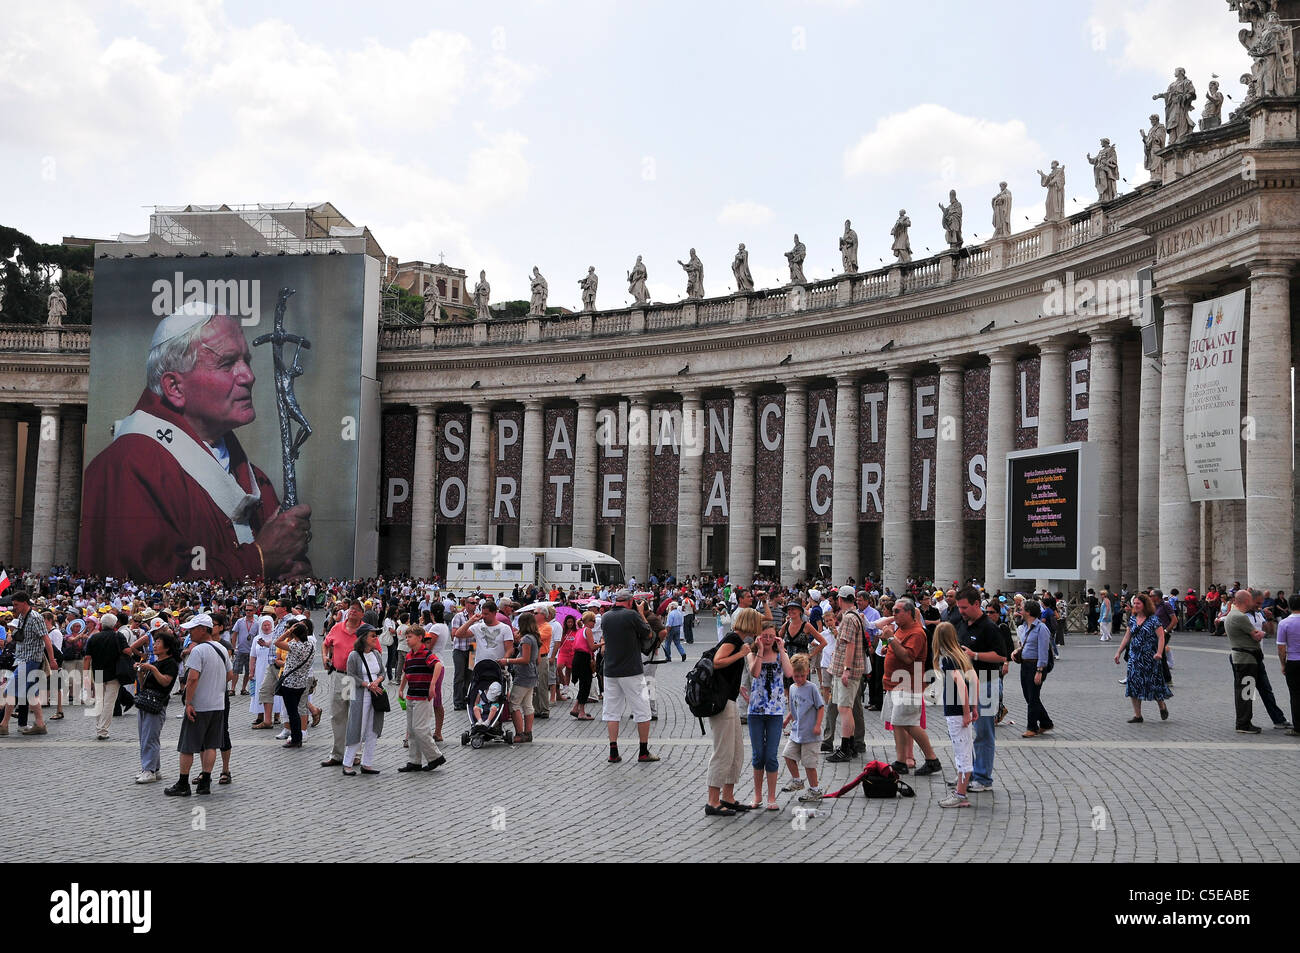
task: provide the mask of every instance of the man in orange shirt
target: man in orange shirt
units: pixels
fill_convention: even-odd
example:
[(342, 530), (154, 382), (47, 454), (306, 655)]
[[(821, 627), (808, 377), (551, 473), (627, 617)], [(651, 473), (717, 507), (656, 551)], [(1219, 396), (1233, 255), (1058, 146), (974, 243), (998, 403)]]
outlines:
[(330, 679), (331, 728), (333, 737), (330, 757), (321, 763), (322, 768), (342, 765), (353, 684), (346, 674), (348, 656), (352, 652), (359, 628), (363, 620), (363, 607), (359, 601), (353, 600), (349, 605), (343, 620), (331, 628), (322, 643), (322, 661)]
[(926, 760), (925, 765), (916, 770), (917, 775), (926, 775), (942, 769), (941, 765), (920, 722), (922, 713), (923, 671), (927, 640), (920, 613), (911, 599), (901, 598), (894, 603), (892, 633), (887, 626), (881, 634), (889, 634), (884, 662), (884, 686), (885, 691), (882, 720), (892, 723), (897, 759), (892, 766), (900, 775), (908, 772), (904, 756), (904, 744), (909, 735), (921, 748)]

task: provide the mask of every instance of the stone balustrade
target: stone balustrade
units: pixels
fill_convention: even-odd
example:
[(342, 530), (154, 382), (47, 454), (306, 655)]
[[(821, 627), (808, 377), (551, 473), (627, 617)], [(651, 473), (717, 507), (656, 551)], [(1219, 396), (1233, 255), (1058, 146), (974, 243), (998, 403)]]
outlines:
[(54, 351), (75, 351), (88, 352), (90, 348), (90, 329), (84, 326), (72, 327), (52, 327), (44, 325), (28, 325), (0, 324), (0, 351), (27, 351), (31, 352)]

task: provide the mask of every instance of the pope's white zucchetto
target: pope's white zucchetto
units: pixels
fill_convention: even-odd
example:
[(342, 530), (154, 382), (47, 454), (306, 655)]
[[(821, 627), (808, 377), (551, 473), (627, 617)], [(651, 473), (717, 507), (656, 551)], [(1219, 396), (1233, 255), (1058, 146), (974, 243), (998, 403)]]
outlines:
[(215, 306), (195, 299), (186, 303), (179, 309), (160, 321), (155, 330), (150, 345), (151, 350), (181, 335), (206, 322), (217, 314)]

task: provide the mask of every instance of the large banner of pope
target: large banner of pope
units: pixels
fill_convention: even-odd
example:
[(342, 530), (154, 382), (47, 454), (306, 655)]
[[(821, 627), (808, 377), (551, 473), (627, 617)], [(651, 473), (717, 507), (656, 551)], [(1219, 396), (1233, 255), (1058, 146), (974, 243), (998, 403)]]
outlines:
[(348, 577), (373, 573), (377, 492), (374, 460), (359, 466), (369, 447), (379, 450), (376, 374), (378, 263), (363, 255), (102, 259), (97, 262), (79, 566), (88, 573), (160, 583), (181, 579), (279, 579), (307, 575)]

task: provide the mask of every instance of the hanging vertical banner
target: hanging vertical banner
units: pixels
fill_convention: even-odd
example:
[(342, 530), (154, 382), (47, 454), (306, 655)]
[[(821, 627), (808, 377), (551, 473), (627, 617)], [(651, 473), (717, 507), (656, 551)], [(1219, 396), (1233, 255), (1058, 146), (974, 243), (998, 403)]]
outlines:
[(381, 445), (382, 474), (380, 520), (381, 525), (396, 525), (409, 526), (411, 522), (411, 496), (414, 472), (414, 452), (430, 453), (430, 447), (416, 448), (416, 414), (409, 412), (384, 413), (382, 420)]
[[(436, 419), (435, 438), (436, 498), (435, 522), (439, 524), (463, 524), (466, 515), (469, 431), (469, 412), (465, 410), (439, 412)], [(483, 492), (483, 488), (477, 488), (477, 492)]]
[(1186, 470), (1191, 501), (1243, 499), (1245, 495), (1240, 450), (1240, 419), (1241, 369), (1246, 292), (1242, 290), (1226, 296), (1197, 303), (1193, 306), (1184, 409), (1184, 435)]
[(1065, 430), (1065, 442), (1083, 442), (1088, 440), (1090, 360), (1090, 345), (1068, 350), (1066, 355), (1067, 367), (1068, 414)]
[(970, 520), (981, 520), (985, 518), (987, 502), (987, 477), (989, 468), (987, 459), (988, 411), (990, 372), (988, 367), (966, 369), (964, 376), (963, 431), (963, 462), (964, 484), (962, 498), (963, 518)]
[(1018, 359), (1015, 366), (1016, 380), (1016, 416), (1015, 449), (1019, 450), (1036, 448), (1038, 443), (1038, 423), (1040, 358), (1035, 356)]
[(785, 393), (761, 394), (756, 399), (755, 423), (756, 437), (756, 452), (754, 472), (755, 523), (778, 526), (781, 521), (781, 509), (783, 485), (784, 427)]
[(492, 505), (489, 522), (494, 525), (519, 525), (519, 503), (522, 463), (523, 413), (518, 410), (499, 410), (493, 412), (490, 435), (490, 481), (492, 489)]
[(860, 467), (859, 494), (860, 520), (864, 522), (881, 522), (883, 518), (883, 482), (887, 417), (887, 383), (862, 383), (860, 392), (859, 425), (859, 463)]
[(912, 410), (913, 408), (911, 459), (911, 514), (913, 519), (934, 520), (936, 482), (935, 461), (937, 444), (938, 412), (938, 376), (931, 375), (913, 378)]
[(577, 408), (547, 408), (544, 414), (544, 495), (542, 519), (546, 525), (571, 525), (573, 518), (573, 502), (575, 463)]
[(650, 525), (676, 525), (678, 510), (679, 466), (682, 429), (682, 413), (680, 404), (664, 402), (652, 405), (649, 436), (651, 443), (650, 468)]
[(704, 401), (702, 428), (698, 438), (703, 440), (702, 483), (705, 494), (702, 512), (702, 525), (728, 525), (730, 516), (732, 440), (732, 401), (729, 397)]
[(809, 523), (830, 523), (833, 497), (834, 451), (834, 427), (836, 403), (836, 390), (832, 388), (809, 390), (807, 397), (807, 421), (808, 435), (807, 468), (808, 480), (807, 519)]
[(596, 439), (598, 466), (596, 493), (597, 513), (596, 523), (600, 525), (623, 525), (625, 521), (628, 441), (628, 404), (621, 403), (617, 405), (599, 408), (596, 415)]

